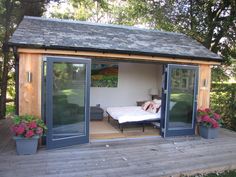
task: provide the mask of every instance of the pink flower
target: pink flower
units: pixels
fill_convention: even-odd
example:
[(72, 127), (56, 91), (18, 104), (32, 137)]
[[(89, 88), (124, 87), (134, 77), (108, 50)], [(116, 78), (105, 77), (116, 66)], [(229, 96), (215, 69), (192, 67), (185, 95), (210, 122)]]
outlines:
[(12, 125), (11, 130), (16, 136), (21, 135), (25, 132), (25, 128), (24, 125), (20, 124), (18, 125), (13, 126)]
[(216, 121), (215, 125), (214, 123), (212, 127), (214, 128), (218, 128), (219, 126), (219, 125)]
[(208, 108), (206, 108), (205, 111), (206, 112), (208, 113), (212, 111)]
[(33, 129), (36, 128), (37, 128), (37, 126), (36, 122), (33, 121), (28, 124), (29, 128)]
[(25, 135), (26, 138), (30, 138), (35, 135), (34, 131), (32, 130), (28, 130)]
[(211, 124), (212, 122), (212, 127), (214, 128), (218, 128), (219, 126), (218, 122), (216, 120), (212, 119)]
[(217, 120), (219, 120), (221, 117), (219, 114), (215, 113), (214, 114), (214, 118)]
[(22, 126), (19, 126), (17, 129), (16, 133), (19, 135), (23, 134), (25, 130), (26, 129)]
[(204, 115), (203, 117), (202, 115), (202, 120), (203, 122), (207, 122), (211, 123), (211, 119), (208, 115)]
[(198, 111), (197, 122), (198, 122), (203, 125), (208, 127), (217, 128), (220, 126), (220, 122), (221, 116), (219, 114), (215, 113), (211, 110), (208, 108), (204, 108), (206, 109), (198, 109)]
[(24, 122), (20, 123), (19, 125), (25, 128), (27, 127), (27, 124)]

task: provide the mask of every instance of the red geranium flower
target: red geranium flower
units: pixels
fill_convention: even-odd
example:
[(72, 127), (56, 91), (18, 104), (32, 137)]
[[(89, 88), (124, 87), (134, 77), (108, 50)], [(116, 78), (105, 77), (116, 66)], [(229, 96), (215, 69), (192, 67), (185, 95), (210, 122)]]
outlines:
[(219, 120), (221, 117), (219, 114), (215, 113), (214, 114), (214, 118), (217, 120)]
[(208, 108), (206, 108), (205, 111), (206, 112), (208, 113), (212, 111)]
[(17, 126), (16, 132), (19, 136), (20, 135), (24, 133), (25, 129), (24, 127), (20, 126), (18, 128)]
[(30, 126), (28, 127), (32, 129), (37, 128), (37, 126), (36, 122), (32, 121), (33, 122), (30, 122), (28, 126)]
[(211, 123), (209, 122), (211, 122), (211, 118), (207, 115), (203, 115), (205, 116), (202, 116), (202, 121), (207, 122)]
[(222, 120), (221, 121), (221, 116), (219, 114), (215, 113), (211, 110), (208, 108), (204, 109), (205, 110), (200, 109), (198, 110), (197, 119), (197, 120), (201, 126), (202, 125), (208, 127), (216, 128), (220, 127)]
[(28, 130), (25, 135), (26, 138), (29, 138), (35, 135), (34, 131), (32, 130)]
[(218, 128), (219, 126), (218, 122), (216, 120), (212, 119), (212, 127), (214, 128)]
[(42, 119), (39, 119), (39, 118), (32, 115), (24, 115), (20, 116), (16, 115), (13, 119), (13, 121), (14, 125), (11, 127), (11, 131), (15, 134), (13, 135), (16, 136), (30, 138), (36, 135), (42, 136), (44, 130), (48, 129), (47, 128), (44, 123)]

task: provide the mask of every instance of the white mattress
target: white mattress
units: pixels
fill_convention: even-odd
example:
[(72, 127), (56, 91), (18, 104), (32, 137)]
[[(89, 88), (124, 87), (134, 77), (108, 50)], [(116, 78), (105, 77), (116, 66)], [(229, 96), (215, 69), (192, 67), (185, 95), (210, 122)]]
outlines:
[(117, 120), (118, 120), (119, 123), (133, 122), (154, 120), (159, 120), (161, 117), (161, 109), (159, 109), (158, 113), (152, 113), (145, 111), (140, 107), (142, 106), (129, 106), (127, 107), (109, 107), (108, 106), (107, 111), (111, 117)]

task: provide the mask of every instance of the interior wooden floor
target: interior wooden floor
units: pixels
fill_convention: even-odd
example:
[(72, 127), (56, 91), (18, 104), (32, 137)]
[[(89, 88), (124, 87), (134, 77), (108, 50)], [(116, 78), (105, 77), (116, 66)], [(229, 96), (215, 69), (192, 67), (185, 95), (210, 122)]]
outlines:
[(123, 134), (120, 130), (116, 121), (112, 120), (111, 120), (109, 124), (106, 117), (101, 121), (90, 121), (90, 138), (91, 140), (102, 139), (106, 139), (125, 138), (131, 138), (149, 136), (160, 136), (160, 133), (159, 128), (154, 127), (154, 125), (148, 124), (150, 125), (145, 125), (145, 129), (144, 133), (141, 125), (125, 125), (123, 130)]

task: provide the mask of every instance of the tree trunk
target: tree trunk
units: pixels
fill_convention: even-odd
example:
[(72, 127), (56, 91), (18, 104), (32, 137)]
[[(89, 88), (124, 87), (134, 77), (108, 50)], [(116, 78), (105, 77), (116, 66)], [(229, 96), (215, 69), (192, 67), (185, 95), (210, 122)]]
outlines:
[(3, 60), (2, 79), (1, 87), (0, 106), (0, 119), (1, 119), (5, 118), (6, 112), (6, 105), (7, 87), (8, 80), (9, 66), (9, 61), (10, 57), (9, 52), (10, 54), (9, 47), (7, 44), (11, 33), (10, 32), (10, 22), (11, 14), (13, 7), (14, 2), (8, 0), (4, 2), (4, 3), (6, 11), (4, 15), (5, 16), (4, 21), (4, 37), (2, 49), (3, 56)]
[(3, 46), (3, 65), (2, 80), (1, 89), (0, 106), (0, 119), (1, 119), (5, 118), (6, 112), (6, 100), (7, 92), (8, 72), (9, 72), (8, 69), (9, 53), (8, 47), (7, 46)]

